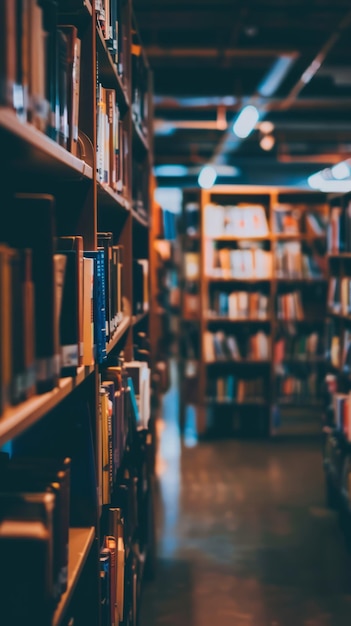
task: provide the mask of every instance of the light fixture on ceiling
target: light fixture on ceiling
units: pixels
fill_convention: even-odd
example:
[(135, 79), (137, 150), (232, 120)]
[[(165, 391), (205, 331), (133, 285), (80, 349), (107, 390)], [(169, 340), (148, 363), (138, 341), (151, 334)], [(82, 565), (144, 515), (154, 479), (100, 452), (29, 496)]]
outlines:
[(211, 165), (205, 165), (201, 170), (198, 177), (198, 183), (201, 188), (206, 189), (210, 189), (214, 184), (216, 180), (217, 176), (217, 172), (215, 168)]
[(349, 164), (347, 161), (343, 161), (331, 167), (331, 172), (334, 178), (338, 180), (341, 180), (349, 178), (351, 173)]
[(259, 119), (259, 113), (256, 107), (252, 105), (246, 105), (240, 112), (233, 125), (233, 132), (240, 138), (246, 138), (252, 131), (255, 127)]
[(324, 192), (346, 192), (351, 191), (351, 178), (350, 159), (339, 163), (330, 168), (325, 168), (308, 177), (307, 182), (312, 189), (317, 189)]
[(275, 139), (273, 135), (271, 134), (266, 134), (261, 137), (259, 144), (260, 142), (260, 147), (265, 151), (269, 151), (273, 148), (275, 143)]

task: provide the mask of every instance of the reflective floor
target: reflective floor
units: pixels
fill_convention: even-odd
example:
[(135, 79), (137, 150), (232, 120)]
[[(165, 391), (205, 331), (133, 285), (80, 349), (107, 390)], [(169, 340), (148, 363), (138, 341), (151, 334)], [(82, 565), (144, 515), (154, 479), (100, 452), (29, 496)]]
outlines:
[(197, 443), (193, 432), (191, 412), (185, 436), (185, 441), (181, 442), (177, 425), (178, 405), (177, 389), (175, 385), (165, 396), (157, 468), (159, 478), (157, 498), (158, 565), (156, 580), (145, 585), (139, 626), (351, 626), (351, 559), (347, 554), (336, 516), (324, 507), (323, 479), (319, 442), (246, 441), (230, 440)]

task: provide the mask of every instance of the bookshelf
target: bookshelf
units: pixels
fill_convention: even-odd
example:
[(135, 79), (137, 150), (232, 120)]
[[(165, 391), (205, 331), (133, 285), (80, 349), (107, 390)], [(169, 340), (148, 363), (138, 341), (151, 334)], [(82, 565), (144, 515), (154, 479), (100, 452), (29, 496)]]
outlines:
[[(153, 520), (154, 462), (154, 416), (150, 400), (155, 361), (150, 340), (152, 326), (149, 264), (152, 238), (152, 75), (140, 41), (131, 0), (31, 0), (27, 2), (5, 0), (0, 9), (0, 35), (2, 50), (0, 65), (0, 180), (3, 191), (0, 224), (0, 493), (2, 516), (0, 523), (0, 623), (15, 626), (26, 621), (45, 626), (133, 624), (137, 622), (144, 576), (154, 574), (155, 552)], [(22, 565), (18, 576), (13, 568), (20, 558)]]
[[(183, 333), (185, 347), (180, 359), (184, 385), (191, 387), (192, 397), (184, 401), (197, 404), (198, 432), (238, 432), (275, 435), (318, 430), (320, 423), (320, 397), (324, 368), (324, 330), (327, 283), (326, 230), (329, 209), (325, 194), (296, 189), (283, 189), (264, 186), (216, 186), (209, 190), (184, 190), (183, 203), (182, 246), (185, 266), (182, 275), (183, 307), (189, 285), (196, 294), (197, 302), (196, 311), (191, 317), (183, 310)], [(259, 408), (252, 412), (252, 406), (257, 404)], [(298, 414), (296, 420), (293, 414), (296, 408)], [(195, 271), (195, 257), (199, 265)]]
[(350, 542), (350, 465), (351, 413), (350, 392), (351, 388), (350, 367), (350, 307), (349, 288), (351, 279), (350, 194), (330, 196), (330, 217), (327, 242), (328, 278), (326, 348), (327, 370), (324, 391), (323, 460), (325, 475), (326, 501), (330, 507), (338, 510), (340, 521), (348, 542)]

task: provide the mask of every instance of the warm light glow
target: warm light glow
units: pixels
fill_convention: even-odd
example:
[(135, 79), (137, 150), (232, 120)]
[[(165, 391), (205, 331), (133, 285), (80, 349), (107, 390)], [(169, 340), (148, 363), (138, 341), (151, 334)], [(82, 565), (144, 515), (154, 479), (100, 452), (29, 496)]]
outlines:
[(243, 108), (236, 120), (233, 126), (233, 132), (240, 138), (246, 138), (251, 132), (254, 128), (259, 118), (259, 114), (257, 109), (252, 105), (248, 105)]
[(260, 142), (260, 146), (263, 150), (268, 151), (272, 149), (275, 143), (275, 140), (273, 136), (273, 135), (268, 134), (270, 135), (265, 135), (261, 138)]
[(217, 173), (214, 167), (210, 165), (207, 165), (201, 169), (198, 179), (198, 183), (201, 188), (206, 189), (210, 189), (214, 184), (217, 177)]
[(274, 128), (274, 126), (272, 122), (268, 121), (262, 121), (259, 126), (259, 130), (264, 134), (269, 134), (273, 132)]
[(339, 163), (335, 165), (331, 168), (331, 172), (334, 178), (338, 180), (340, 180), (348, 178), (351, 174), (349, 165), (344, 161)]

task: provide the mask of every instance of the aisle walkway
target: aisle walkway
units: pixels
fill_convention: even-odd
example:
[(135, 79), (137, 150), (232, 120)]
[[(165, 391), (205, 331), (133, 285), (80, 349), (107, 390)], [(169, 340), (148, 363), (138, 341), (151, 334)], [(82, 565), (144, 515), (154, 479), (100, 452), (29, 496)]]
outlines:
[(158, 572), (156, 581), (145, 585), (140, 626), (351, 626), (351, 559), (346, 553), (335, 515), (324, 507), (323, 480), (319, 443), (268, 442), (227, 440), (194, 445), (194, 439), (187, 432), (187, 445), (181, 444), (177, 424), (177, 389), (173, 387), (164, 399), (164, 426), (161, 438), (159, 461), (160, 477), (158, 500)]

